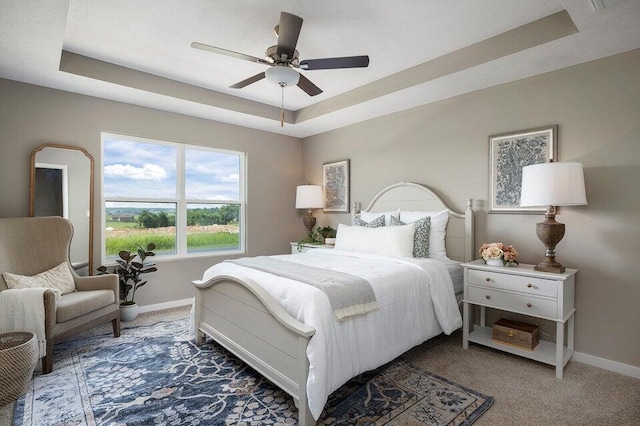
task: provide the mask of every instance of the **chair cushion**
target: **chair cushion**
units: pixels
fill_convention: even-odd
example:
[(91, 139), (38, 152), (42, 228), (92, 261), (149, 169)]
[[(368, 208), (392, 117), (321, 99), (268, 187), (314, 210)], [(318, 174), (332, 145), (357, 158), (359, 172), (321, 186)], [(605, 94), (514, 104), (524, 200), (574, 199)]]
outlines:
[(89, 291), (77, 291), (63, 296), (56, 302), (57, 306), (56, 315), (56, 322), (61, 323), (81, 316), (109, 305), (115, 303), (115, 297), (113, 291), (109, 290), (93, 290)]
[(34, 288), (42, 287), (52, 289), (56, 294), (56, 299), (61, 294), (68, 294), (76, 291), (75, 286), (74, 279), (67, 262), (61, 262), (58, 266), (33, 276), (26, 276), (5, 272), (2, 275), (9, 289)]

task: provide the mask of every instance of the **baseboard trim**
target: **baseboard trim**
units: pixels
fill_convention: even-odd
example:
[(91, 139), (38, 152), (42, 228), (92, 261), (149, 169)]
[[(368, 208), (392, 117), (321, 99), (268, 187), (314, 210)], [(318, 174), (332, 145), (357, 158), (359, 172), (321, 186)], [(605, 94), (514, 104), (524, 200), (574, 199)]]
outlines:
[(149, 305), (139, 306), (139, 313), (151, 312), (156, 311), (168, 309), (192, 304), (195, 298), (189, 298), (162, 303)]
[(636, 378), (640, 378), (640, 367), (638, 367), (602, 358), (579, 352), (574, 352), (573, 356), (573, 360), (600, 368)]

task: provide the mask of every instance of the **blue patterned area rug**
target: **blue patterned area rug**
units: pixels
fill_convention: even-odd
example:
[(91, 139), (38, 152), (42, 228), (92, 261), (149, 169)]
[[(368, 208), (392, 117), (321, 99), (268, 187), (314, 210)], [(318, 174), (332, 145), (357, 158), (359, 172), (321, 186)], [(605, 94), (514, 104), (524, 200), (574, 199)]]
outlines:
[[(56, 346), (53, 372), (48, 375), (36, 375), (28, 393), (15, 403), (14, 426), (48, 425), (297, 425), (297, 411), (290, 397), (218, 345), (210, 341), (199, 347), (187, 337), (187, 320), (181, 320), (123, 330), (121, 338), (102, 336), (70, 341)], [(412, 366), (401, 358), (385, 366), (352, 379), (331, 396), (318, 424), (330, 425), (470, 425), (492, 405), (494, 399)]]

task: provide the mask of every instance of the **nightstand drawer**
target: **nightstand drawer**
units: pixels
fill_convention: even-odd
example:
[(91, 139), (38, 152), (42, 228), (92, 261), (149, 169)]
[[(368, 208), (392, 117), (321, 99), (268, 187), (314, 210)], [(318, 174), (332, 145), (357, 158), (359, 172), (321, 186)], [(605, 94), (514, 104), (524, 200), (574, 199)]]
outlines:
[(535, 316), (542, 316), (552, 318), (557, 318), (557, 301), (538, 298), (525, 294), (508, 293), (503, 291), (490, 289), (485, 287), (478, 287), (469, 285), (468, 288), (467, 298), (470, 303), (481, 304), (487, 306)]
[(500, 273), (468, 269), (468, 283), (489, 288), (495, 288), (521, 292), (536, 295), (556, 298), (558, 285), (556, 281), (530, 277), (513, 275), (504, 273)]

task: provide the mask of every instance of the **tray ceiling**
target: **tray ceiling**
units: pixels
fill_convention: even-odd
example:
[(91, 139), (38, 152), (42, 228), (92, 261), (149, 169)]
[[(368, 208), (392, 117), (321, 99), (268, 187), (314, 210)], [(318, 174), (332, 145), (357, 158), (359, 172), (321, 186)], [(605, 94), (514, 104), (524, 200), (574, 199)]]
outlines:
[[(640, 0), (622, 2), (581, 0), (514, 0), (402, 1), (288, 1), (135, 0), (120, 1), (76, 0), (66, 1), (4, 0), (0, 5), (0, 77), (43, 86), (299, 137), (304, 137), (450, 97), (640, 48)], [(296, 87), (284, 88), (285, 126), (280, 128), (281, 89), (263, 80), (241, 89), (229, 89), (230, 85), (265, 70), (266, 66), (191, 48), (191, 42), (196, 41), (260, 57), (277, 41), (273, 28), (278, 22), (282, 10), (304, 18), (297, 47), (301, 59), (362, 55), (370, 55), (369, 68), (300, 71), (324, 91), (312, 98)]]

